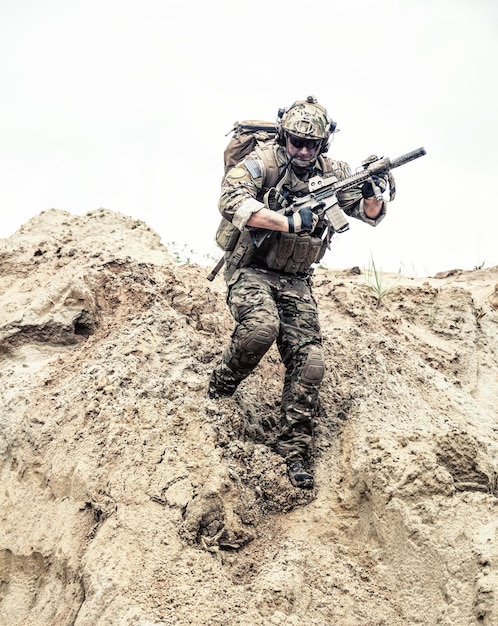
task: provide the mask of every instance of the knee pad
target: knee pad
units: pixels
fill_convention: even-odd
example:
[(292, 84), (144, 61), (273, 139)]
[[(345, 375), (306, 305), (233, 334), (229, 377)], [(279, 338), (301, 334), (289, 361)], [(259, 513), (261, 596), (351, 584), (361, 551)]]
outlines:
[(312, 346), (309, 351), (301, 373), (301, 381), (310, 384), (320, 384), (324, 376), (324, 362), (321, 348), (318, 346)]
[(262, 325), (250, 331), (241, 342), (242, 348), (250, 354), (264, 354), (272, 345), (277, 335), (277, 329), (271, 325)]

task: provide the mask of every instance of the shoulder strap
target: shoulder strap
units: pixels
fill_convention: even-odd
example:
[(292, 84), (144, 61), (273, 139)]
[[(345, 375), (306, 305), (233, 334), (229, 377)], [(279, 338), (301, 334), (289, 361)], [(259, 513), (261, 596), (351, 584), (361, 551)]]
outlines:
[(278, 163), (274, 144), (267, 145), (260, 145), (256, 146), (255, 151), (256, 153), (263, 162), (266, 170), (266, 174), (263, 186), (267, 189), (269, 189), (276, 186), (280, 179), (283, 172), (281, 172), (281, 167)]

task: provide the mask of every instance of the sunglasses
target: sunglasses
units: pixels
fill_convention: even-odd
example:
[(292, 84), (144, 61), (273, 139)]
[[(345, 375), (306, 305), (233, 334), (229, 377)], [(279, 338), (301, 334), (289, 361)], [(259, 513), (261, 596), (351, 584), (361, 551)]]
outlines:
[(319, 140), (305, 139), (288, 134), (288, 138), (290, 142), (296, 149), (300, 149), (306, 147), (309, 151), (314, 150), (320, 145), (322, 140), (318, 139)]

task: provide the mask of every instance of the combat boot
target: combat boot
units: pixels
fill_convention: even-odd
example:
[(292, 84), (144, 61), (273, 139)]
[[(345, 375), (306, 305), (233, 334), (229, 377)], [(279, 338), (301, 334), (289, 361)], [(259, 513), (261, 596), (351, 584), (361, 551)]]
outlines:
[(207, 394), (210, 399), (214, 399), (216, 400), (223, 397), (231, 397), (235, 392), (237, 388), (237, 383), (228, 380), (222, 381), (216, 376), (216, 372), (214, 371), (211, 376), (208, 387)]
[(291, 458), (286, 461), (289, 478), (293, 486), (306, 489), (310, 489), (313, 488), (314, 484), (313, 476), (305, 469), (303, 461), (298, 458)]

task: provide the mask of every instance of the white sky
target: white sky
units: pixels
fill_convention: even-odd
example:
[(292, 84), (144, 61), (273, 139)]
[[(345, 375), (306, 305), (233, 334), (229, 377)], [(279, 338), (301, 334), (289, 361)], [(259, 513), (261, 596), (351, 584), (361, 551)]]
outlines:
[(368, 267), (371, 257), (379, 270), (424, 275), (447, 269), (498, 265), (498, 210), (497, 201), (498, 101), (496, 67), (498, 60), (498, 2), (492, 0), (319, 0), (307, 3), (261, 0), (246, 2), (149, 0), (0, 0), (0, 238), (9, 237), (26, 221), (52, 207), (80, 215), (101, 206), (144, 221), (159, 234), (163, 243), (210, 265), (205, 256), (219, 257), (213, 238), (219, 219), (217, 205), (226, 135), (236, 119), (276, 119), (278, 109), (314, 93), (342, 129), (335, 137), (329, 154), (356, 167), (371, 153), (393, 158), (422, 145), (427, 155), (394, 171), (398, 194), (383, 223), (376, 230), (353, 220), (350, 231), (336, 237), (325, 261), (331, 268)]

